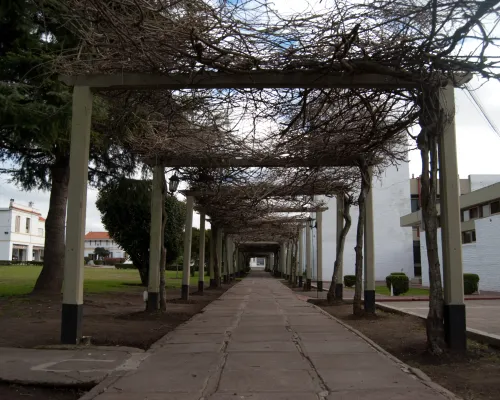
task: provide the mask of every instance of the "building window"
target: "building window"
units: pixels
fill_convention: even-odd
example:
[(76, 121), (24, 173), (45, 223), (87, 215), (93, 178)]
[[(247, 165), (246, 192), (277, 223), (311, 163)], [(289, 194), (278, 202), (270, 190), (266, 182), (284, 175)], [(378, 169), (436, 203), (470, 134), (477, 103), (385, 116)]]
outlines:
[(462, 232), (462, 243), (465, 244), (476, 242), (476, 231), (474, 230), (470, 230), (472, 231), (468, 231)]
[(30, 218), (26, 218), (26, 233), (30, 233)]
[(471, 208), (469, 211), (469, 217), (470, 219), (474, 219), (478, 218), (478, 210), (476, 206), (475, 208)]
[(15, 232), (20, 232), (20, 222), (21, 218), (20, 216), (16, 216), (15, 221)]
[(415, 212), (419, 210), (420, 209), (419, 200), (418, 196), (412, 195), (411, 200), (411, 212)]
[(490, 206), (491, 214), (495, 214), (500, 212), (500, 201), (496, 201), (491, 203), (490, 202)]

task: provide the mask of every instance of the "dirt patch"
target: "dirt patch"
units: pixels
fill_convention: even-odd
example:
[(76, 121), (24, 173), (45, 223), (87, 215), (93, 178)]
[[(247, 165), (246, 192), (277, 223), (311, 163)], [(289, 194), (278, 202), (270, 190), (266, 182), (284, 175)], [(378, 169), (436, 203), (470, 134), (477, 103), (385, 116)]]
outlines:
[[(212, 301), (216, 299), (231, 286), (225, 284), (223, 288), (206, 290), (204, 295), (193, 296), (188, 302), (180, 300), (180, 289), (167, 289), (167, 312), (144, 312), (143, 287), (130, 287), (124, 292), (117, 292), (85, 295), (83, 315), (83, 335), (92, 337), (92, 343), (96, 345), (114, 345), (135, 347), (146, 349), (167, 333), (199, 312)], [(0, 347), (33, 347), (43, 345), (54, 345), (60, 343), (61, 297), (44, 297), (18, 296), (9, 298), (0, 298)]]
[(371, 339), (383, 348), (404, 362), (423, 371), (434, 381), (466, 400), (498, 400), (500, 396), (500, 351), (473, 341), (468, 341), (468, 351), (465, 355), (445, 354), (440, 357), (434, 357), (426, 352), (426, 334), (424, 321), (416, 317), (389, 313), (378, 310), (376, 317), (367, 318), (353, 317), (352, 312), (352, 304), (344, 304), (332, 306), (328, 306), (325, 301), (312, 301), (332, 315), (342, 320)]
[(25, 400), (29, 398), (39, 400), (75, 400), (80, 398), (85, 393), (75, 389), (67, 389), (49, 388), (41, 387), (23, 386), (0, 383), (0, 399), (5, 400)]

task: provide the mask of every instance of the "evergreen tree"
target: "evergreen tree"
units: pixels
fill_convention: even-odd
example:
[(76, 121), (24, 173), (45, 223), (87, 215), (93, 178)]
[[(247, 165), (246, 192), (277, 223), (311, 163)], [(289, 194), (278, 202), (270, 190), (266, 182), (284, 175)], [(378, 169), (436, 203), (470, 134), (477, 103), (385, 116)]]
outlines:
[[(5, 164), (1, 172), (10, 174), (12, 181), (25, 190), (50, 190), (50, 204), (45, 226), (46, 233), (45, 242), (44, 265), (33, 292), (48, 293), (60, 293), (62, 284), (65, 247), (65, 223), (69, 175), (69, 147), (71, 120), (71, 89), (60, 83), (52, 65), (55, 57), (78, 46), (78, 41), (61, 22), (60, 15), (63, 2), (47, 0), (42, 3), (28, 0), (7, 0), (0, 3), (0, 160)], [(96, 184), (106, 182), (111, 176), (132, 173), (135, 168), (135, 159), (124, 151), (117, 139), (104, 133), (111, 107), (97, 96), (94, 102), (92, 138), (91, 142), (89, 183)]]

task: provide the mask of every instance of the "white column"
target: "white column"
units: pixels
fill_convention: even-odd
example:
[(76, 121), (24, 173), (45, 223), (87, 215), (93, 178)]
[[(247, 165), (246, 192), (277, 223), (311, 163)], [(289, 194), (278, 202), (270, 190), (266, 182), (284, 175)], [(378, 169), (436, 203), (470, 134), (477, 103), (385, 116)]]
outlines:
[(280, 248), (279, 262), (280, 264), (280, 277), (283, 277), (286, 272), (286, 248), (285, 243), (281, 243)]
[[(343, 218), (344, 210), (344, 194), (339, 194), (336, 198), (336, 254), (340, 245), (340, 241), (341, 233), (343, 229), (344, 225), (344, 216)], [(344, 277), (343, 268), (343, 261), (338, 267), (337, 279), (335, 291), (335, 297), (338, 299), (343, 299), (343, 275)]]
[(217, 227), (217, 240), (216, 247), (217, 259), (217, 263), (216, 267), (218, 272), (217, 274), (218, 278), (217, 286), (220, 286), (222, 277), (222, 259), (223, 253), (222, 249), (223, 245), (223, 231), (221, 227)]
[(210, 285), (210, 287), (216, 287), (215, 280), (215, 263), (216, 241), (216, 228), (214, 224), (212, 224), (211, 227), (211, 231), (209, 243), (209, 248), (210, 252), (209, 263)]
[(439, 147), (440, 199), (440, 213), (442, 240), (444, 299), (445, 304), (444, 313), (445, 336), (448, 346), (455, 350), (466, 350), (466, 315), (464, 302), (462, 252), (460, 210), (460, 189), (456, 148), (454, 87), (450, 84), (442, 89), (440, 95), (440, 105), (449, 120), (440, 139)]
[(375, 256), (374, 233), (373, 199), (373, 189), (372, 168), (369, 167), (370, 186), (371, 186), (366, 198), (366, 211), (365, 218), (364, 241), (364, 310), (371, 313), (375, 313)]
[(200, 234), (199, 253), (199, 257), (198, 280), (198, 292), (203, 293), (204, 289), (205, 264), (205, 213), (200, 211)]
[(287, 247), (287, 263), (286, 261), (287, 267), (287, 278), (291, 283), (292, 277), (292, 246), (291, 242), (288, 242)]
[(159, 166), (155, 166), (153, 170), (153, 176), (151, 197), (151, 201), (150, 205), (151, 209), (150, 238), (149, 268), (148, 283), (148, 290), (147, 311), (159, 310), (160, 271), (161, 249), (162, 248), (161, 239), (162, 217), (162, 203), (163, 167)]
[(313, 260), (312, 259), (312, 251), (311, 246), (312, 248), (311, 235), (311, 228), (309, 222), (308, 222), (305, 227), (306, 233), (306, 282), (305, 289), (307, 290), (311, 290), (312, 267)]
[(304, 261), (304, 247), (303, 232), (304, 228), (300, 226), (298, 237), (299, 235), (298, 246), (299, 244), (298, 254), (298, 258), (299, 262), (298, 267), (298, 273), (299, 287), (302, 287), (303, 283)]
[(320, 211), (316, 213), (317, 234), (316, 238), (317, 240), (317, 285), (318, 291), (323, 291), (323, 269), (322, 271), (323, 266), (322, 235), (322, 214), (324, 214)]
[(61, 327), (61, 342), (65, 344), (77, 344), (82, 336), (83, 282), (84, 278), (84, 243), (86, 212), (89, 151), (92, 108), (92, 94), (89, 87), (76, 86), (73, 90), (72, 119), (70, 151), (70, 175), (68, 187), (68, 197), (64, 273)]
[(189, 299), (190, 266), (191, 260), (192, 236), (192, 229), (193, 207), (193, 203), (194, 201), (193, 196), (187, 196), (186, 207), (185, 231), (184, 234), (184, 245), (183, 268), (182, 289), (181, 294), (181, 298), (185, 300)]

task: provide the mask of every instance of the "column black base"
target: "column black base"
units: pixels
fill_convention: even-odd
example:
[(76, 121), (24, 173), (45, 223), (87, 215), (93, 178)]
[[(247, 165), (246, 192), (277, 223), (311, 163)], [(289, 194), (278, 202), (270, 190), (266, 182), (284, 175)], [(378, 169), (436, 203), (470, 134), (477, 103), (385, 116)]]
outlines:
[(148, 298), (146, 304), (146, 311), (155, 311), (159, 310), (159, 293), (152, 292), (148, 292)]
[(323, 290), (323, 283), (322, 281), (318, 281), (317, 284), (317, 290), (320, 292), (324, 291)]
[(204, 281), (198, 281), (198, 291), (199, 293), (203, 293), (204, 291)]
[(189, 285), (187, 285), (183, 284), (181, 288), (181, 299), (184, 300), (188, 300), (189, 298)]
[(311, 279), (306, 279), (306, 281), (303, 287), (304, 291), (311, 291), (312, 287), (312, 284)]
[(224, 275), (223, 278), (223, 282), (224, 284), (228, 284), (229, 283), (229, 279), (228, 275)]
[(466, 324), (466, 309), (464, 304), (458, 305), (452, 305), (444, 304), (444, 318), (445, 340), (449, 348), (456, 351), (466, 351), (467, 347)]
[(73, 305), (75, 304), (66, 304), (62, 303), (61, 328), (61, 344), (78, 344), (82, 336), (83, 305), (84, 304)]
[(217, 287), (216, 279), (212, 279), (211, 277), (210, 281), (210, 285), (209, 283), (210, 288), (214, 288)]
[(336, 284), (335, 287), (335, 298), (339, 300), (343, 300), (343, 284)]
[(298, 279), (298, 287), (303, 287), (303, 276), (299, 276)]
[(364, 308), (365, 312), (372, 313), (374, 314), (376, 310), (375, 303), (375, 290), (365, 290), (364, 293)]

